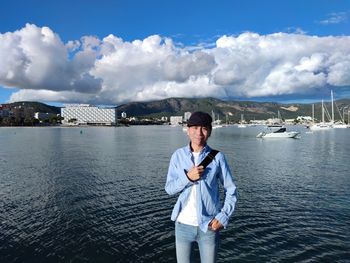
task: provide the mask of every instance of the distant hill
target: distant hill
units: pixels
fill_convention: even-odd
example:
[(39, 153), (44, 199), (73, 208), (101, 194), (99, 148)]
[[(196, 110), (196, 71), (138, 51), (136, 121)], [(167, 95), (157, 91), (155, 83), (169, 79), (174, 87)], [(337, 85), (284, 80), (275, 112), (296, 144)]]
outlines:
[(1, 104), (5, 106), (6, 105), (10, 107), (10, 108), (20, 106), (26, 108), (33, 108), (34, 112), (48, 113), (59, 114), (61, 113), (61, 109), (60, 107), (52, 106), (39, 102), (23, 101), (19, 102), (17, 102), (5, 104)]
[[(146, 102), (131, 102), (117, 107), (118, 115), (122, 112), (126, 112), (127, 116), (144, 117), (157, 117), (166, 116), (183, 115), (184, 112), (203, 111), (210, 113), (212, 111), (223, 120), (227, 117), (231, 120), (236, 121), (240, 119), (243, 113), (246, 120), (261, 119), (265, 119), (277, 116), (278, 111), (279, 111), (283, 119), (292, 119), (298, 116), (312, 116), (312, 108), (311, 104), (284, 104), (272, 102), (237, 101), (226, 101), (213, 98), (201, 98), (197, 99), (181, 98), (170, 98), (162, 100)], [(349, 105), (350, 109), (350, 99), (345, 99), (336, 101), (337, 108), (339, 108), (341, 112), (344, 107)], [(321, 103), (315, 103), (315, 118), (320, 119), (321, 117)], [(331, 102), (325, 103), (325, 104), (329, 112), (331, 112)], [(339, 114), (335, 108), (335, 118), (339, 120)]]

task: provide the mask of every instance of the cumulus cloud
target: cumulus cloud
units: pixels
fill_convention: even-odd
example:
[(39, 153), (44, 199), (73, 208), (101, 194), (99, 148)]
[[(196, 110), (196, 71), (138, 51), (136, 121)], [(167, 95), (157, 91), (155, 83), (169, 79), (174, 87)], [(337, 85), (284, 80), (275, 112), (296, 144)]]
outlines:
[(73, 40), (63, 43), (59, 36), (49, 28), (29, 24), (17, 31), (0, 34), (0, 85), (10, 88), (14, 87), (20, 90), (12, 94), (10, 101), (33, 100), (64, 102), (82, 102), (104, 104), (118, 104), (123, 102), (151, 100), (172, 97), (206, 97), (211, 96), (219, 98), (236, 97), (258, 97), (294, 94), (309, 94), (330, 86), (336, 87), (350, 87), (350, 36), (320, 37), (294, 33), (279, 33), (264, 35), (248, 32), (235, 36), (221, 36), (213, 45), (201, 46), (197, 48), (175, 45), (171, 39), (153, 35), (142, 40), (126, 41), (112, 34), (102, 39), (93, 36), (84, 36), (78, 40)]
[[(252, 33), (244, 33), (237, 37), (230, 37), (224, 36), (217, 40), (217, 47), (212, 50), (218, 64), (213, 80), (217, 85), (230, 86), (230, 91), (232, 91), (232, 95), (239, 94), (247, 97), (310, 93), (329, 84), (335, 86), (349, 86), (350, 83), (345, 76), (348, 71), (347, 62), (350, 59), (348, 55), (350, 50), (346, 45), (350, 44), (350, 37), (319, 37), (296, 34), (291, 34), (279, 33), (263, 36)], [(335, 69), (335, 65), (340, 65), (336, 68)]]
[[(65, 90), (83, 92), (98, 92), (101, 88), (101, 80), (95, 79), (89, 72), (90, 68), (94, 65), (96, 57), (96, 51), (91, 51), (90, 45), (91, 40), (82, 39), (83, 46), (80, 51), (76, 54), (73, 60), (69, 60), (69, 47), (65, 46), (57, 34), (47, 27), (40, 28), (34, 25), (27, 24), (23, 29), (10, 33), (0, 34), (0, 83), (5, 86), (10, 87), (16, 87), (20, 89), (30, 89), (34, 90), (43, 89), (54, 91), (60, 91)], [(81, 85), (84, 83), (89, 83), (89, 85)]]

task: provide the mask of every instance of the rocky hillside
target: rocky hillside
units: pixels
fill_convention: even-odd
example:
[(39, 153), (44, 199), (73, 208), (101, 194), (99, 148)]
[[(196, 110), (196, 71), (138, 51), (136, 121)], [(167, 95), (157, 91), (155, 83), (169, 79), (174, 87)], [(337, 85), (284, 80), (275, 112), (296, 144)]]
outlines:
[(15, 103), (1, 104), (5, 107), (8, 108), (12, 108), (20, 106), (24, 108), (32, 108), (34, 112), (48, 113), (59, 114), (60, 114), (61, 110), (61, 108), (59, 107), (51, 106), (43, 103), (37, 102), (25, 101), (21, 101), (23, 102), (13, 102)]

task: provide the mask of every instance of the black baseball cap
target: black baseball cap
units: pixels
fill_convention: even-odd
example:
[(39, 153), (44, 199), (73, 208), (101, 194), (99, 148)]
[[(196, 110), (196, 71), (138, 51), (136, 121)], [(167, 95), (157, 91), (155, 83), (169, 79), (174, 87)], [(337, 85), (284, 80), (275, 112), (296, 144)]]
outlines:
[(189, 127), (194, 126), (200, 126), (212, 128), (212, 117), (207, 113), (199, 111), (192, 113), (190, 117), (187, 122), (187, 126)]

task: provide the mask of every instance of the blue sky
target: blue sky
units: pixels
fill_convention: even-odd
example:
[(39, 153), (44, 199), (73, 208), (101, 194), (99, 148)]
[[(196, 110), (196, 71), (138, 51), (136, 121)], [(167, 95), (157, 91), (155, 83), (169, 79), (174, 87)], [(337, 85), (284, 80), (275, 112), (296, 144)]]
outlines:
[(78, 0), (74, 1), (12, 1), (2, 0), (0, 4), (1, 15), (0, 34), (0, 102), (23, 100), (36, 100), (51, 104), (74, 102), (106, 104), (117, 104), (135, 100), (140, 101), (176, 97), (205, 97), (210, 96), (226, 99), (273, 101), (309, 101), (329, 98), (329, 90), (333, 89), (337, 98), (350, 97), (350, 44), (350, 2), (333, 0), (283, 1), (260, 1), (256, 0), (234, 1), (159, 1), (103, 1)]

